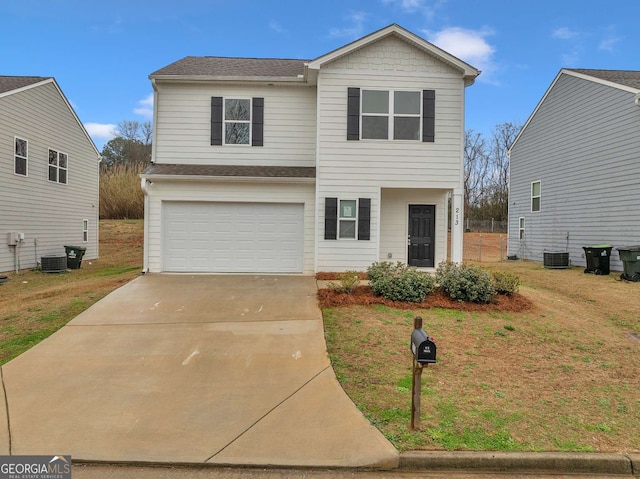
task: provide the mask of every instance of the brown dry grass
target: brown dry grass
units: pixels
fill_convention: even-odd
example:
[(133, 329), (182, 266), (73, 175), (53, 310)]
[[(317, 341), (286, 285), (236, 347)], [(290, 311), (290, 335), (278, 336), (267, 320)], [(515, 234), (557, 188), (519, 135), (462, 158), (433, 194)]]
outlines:
[(0, 286), (0, 364), (4, 363), (28, 349), (57, 330), (78, 314), (113, 290), (140, 274), (142, 267), (142, 220), (121, 221), (100, 220), (100, 260), (83, 260), (80, 269), (61, 274), (48, 274), (37, 271), (25, 270), (18, 274), (6, 273), (10, 280)]
[[(372, 422), (401, 449), (549, 450), (639, 452), (640, 448), (640, 317), (638, 313), (639, 283), (620, 282), (618, 275), (603, 276), (585, 275), (581, 269), (549, 270), (536, 263), (519, 261), (489, 262), (487, 258), (499, 258), (499, 249), (490, 250), (489, 244), (499, 245), (499, 237), (483, 234), (483, 268), (503, 270), (518, 274), (524, 282), (520, 293), (532, 303), (531, 308), (520, 312), (490, 311), (463, 311), (440, 308), (401, 309), (395, 305), (349, 306), (324, 309), (330, 356), (343, 387)], [(417, 313), (424, 318), (425, 329), (437, 339), (438, 363), (423, 373), (422, 432), (408, 431), (410, 415), (411, 361), (408, 341)], [(465, 235), (465, 240), (477, 241), (477, 235)]]
[(140, 180), (139, 175), (145, 167), (141, 164), (117, 164), (105, 169), (101, 169), (100, 174), (100, 219), (139, 219), (143, 218), (144, 212), (144, 195), (140, 185)]

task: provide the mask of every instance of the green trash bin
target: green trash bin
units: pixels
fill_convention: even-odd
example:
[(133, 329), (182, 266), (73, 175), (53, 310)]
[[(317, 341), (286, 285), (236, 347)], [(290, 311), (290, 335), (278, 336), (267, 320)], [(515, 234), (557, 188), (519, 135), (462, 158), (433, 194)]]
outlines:
[(86, 251), (86, 247), (72, 246), (64, 246), (65, 248), (67, 259), (67, 268), (72, 269), (79, 269), (81, 266), (82, 259)]
[(623, 271), (621, 278), (629, 281), (640, 282), (640, 245), (636, 245), (634, 246), (623, 246), (615, 248), (619, 251), (620, 260), (623, 262)]
[(601, 244), (599, 245), (585, 246), (584, 248), (587, 266), (584, 271), (586, 273), (593, 273), (597, 275), (610, 275), (610, 260), (612, 245), (608, 244)]

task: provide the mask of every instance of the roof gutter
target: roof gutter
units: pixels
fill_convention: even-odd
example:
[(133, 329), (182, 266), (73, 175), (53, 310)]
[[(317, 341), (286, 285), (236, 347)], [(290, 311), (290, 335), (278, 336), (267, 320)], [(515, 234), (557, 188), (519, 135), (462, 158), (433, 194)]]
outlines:
[(142, 188), (146, 195), (148, 191), (148, 184), (154, 181), (183, 181), (187, 182), (208, 181), (244, 182), (280, 183), (297, 183), (314, 184), (317, 179), (306, 177), (274, 177), (242, 176), (224, 176), (202, 175), (180, 175), (158, 174), (148, 174), (150, 175), (140, 174), (141, 180)]

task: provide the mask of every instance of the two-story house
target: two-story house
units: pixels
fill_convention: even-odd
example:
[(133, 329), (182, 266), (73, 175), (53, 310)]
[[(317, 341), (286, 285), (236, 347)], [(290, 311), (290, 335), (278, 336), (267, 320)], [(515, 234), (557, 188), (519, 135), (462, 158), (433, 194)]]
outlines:
[(142, 173), (142, 186), (145, 192), (145, 272), (263, 272), (312, 273), (322, 271), (364, 270), (375, 261), (398, 261), (431, 269), (448, 257), (447, 234), (451, 229), (450, 258), (458, 263), (462, 258), (464, 102), (465, 87), (471, 85), (480, 71), (416, 35), (394, 24), (313, 60), (200, 57), (187, 57), (151, 74), (155, 102), (153, 164)]
[(86, 248), (85, 259), (98, 258), (99, 170), (100, 154), (54, 78), (27, 76), (0, 76), (0, 198), (0, 271), (9, 271), (36, 267), (42, 256), (53, 253), (64, 254), (64, 245), (74, 245)]

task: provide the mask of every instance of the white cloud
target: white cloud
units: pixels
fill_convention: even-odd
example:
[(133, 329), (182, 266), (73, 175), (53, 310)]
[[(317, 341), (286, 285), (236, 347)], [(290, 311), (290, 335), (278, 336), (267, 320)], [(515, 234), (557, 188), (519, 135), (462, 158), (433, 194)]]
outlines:
[(388, 5), (392, 5), (400, 7), (403, 10), (409, 12), (414, 12), (423, 7), (424, 5), (424, 0), (382, 0), (382, 3)]
[(424, 31), (428, 40), (440, 48), (477, 68), (484, 73), (478, 78), (486, 81), (490, 80), (490, 73), (496, 69), (494, 61), (495, 48), (485, 38), (493, 34), (493, 31), (489, 29), (479, 30), (471, 30), (458, 27), (450, 27), (437, 32)]
[(143, 99), (138, 101), (139, 106), (133, 109), (133, 112), (138, 115), (142, 116), (149, 119), (153, 118), (154, 95), (151, 92), (148, 96)]
[(270, 29), (276, 32), (277, 33), (283, 33), (285, 32), (284, 28), (280, 25), (280, 23), (274, 20), (271, 20), (268, 25)]
[(93, 123), (89, 123), (85, 123), (84, 126), (87, 131), (91, 137), (95, 139), (108, 140), (113, 139), (116, 135), (116, 124), (105, 124)]
[(389, 5), (398, 9), (407, 14), (412, 14), (418, 12), (422, 13), (428, 21), (432, 21), (436, 15), (438, 10), (449, 0), (381, 0), (382, 5)]
[(347, 38), (354, 39), (363, 35), (364, 23), (367, 15), (365, 12), (357, 11), (358, 12), (353, 12), (347, 16), (346, 20), (350, 23), (350, 26), (342, 28), (334, 28), (330, 30), (329, 37), (334, 38)]
[(568, 40), (576, 37), (579, 36), (579, 32), (575, 31), (572, 30), (567, 27), (560, 27), (558, 28), (552, 32), (552, 36), (559, 39), (564, 40)]
[(613, 51), (615, 46), (620, 40), (620, 38), (614, 36), (610, 36), (603, 39), (598, 46), (599, 50), (602, 50), (611, 52)]

